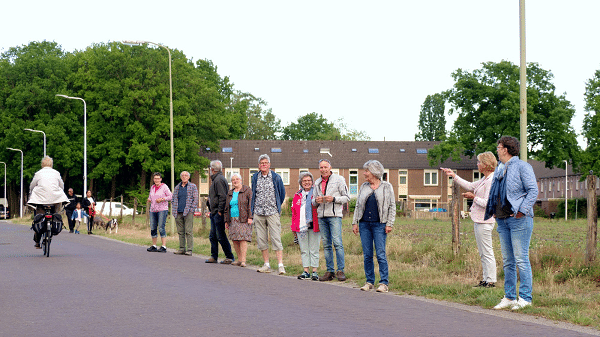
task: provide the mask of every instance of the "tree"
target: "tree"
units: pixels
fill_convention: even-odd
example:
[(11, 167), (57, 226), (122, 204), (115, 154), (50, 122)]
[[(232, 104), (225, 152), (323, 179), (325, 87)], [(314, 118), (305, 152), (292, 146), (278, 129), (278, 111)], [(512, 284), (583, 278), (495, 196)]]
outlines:
[(436, 93), (436, 94), (427, 96), (421, 108), (419, 116), (419, 132), (415, 136), (415, 140), (420, 141), (442, 141), (446, 133), (445, 128), (446, 124), (445, 113), (445, 100), (442, 94)]
[(580, 170), (586, 177), (591, 169), (596, 176), (600, 171), (600, 120), (600, 70), (597, 70), (593, 78), (589, 79), (586, 84), (585, 99), (586, 103), (584, 108), (587, 113), (584, 118), (583, 127), (583, 136), (585, 137), (587, 144), (587, 148), (582, 153)]
[(296, 123), (292, 122), (283, 129), (282, 139), (287, 140), (333, 140), (340, 139), (341, 135), (339, 130), (321, 114), (317, 114), (316, 112), (312, 112), (298, 118)]
[(355, 141), (368, 141), (371, 139), (366, 132), (362, 131), (357, 131), (359, 130), (349, 128), (343, 118), (340, 118), (333, 123), (339, 131), (341, 135), (340, 140)]
[[(430, 163), (434, 165), (451, 157), (456, 160), (460, 154), (472, 157), (484, 151), (495, 151), (496, 141), (503, 135), (520, 137), (519, 121), (520, 117), (519, 96), (519, 67), (505, 60), (498, 63), (490, 62), (483, 63), (481, 69), (470, 72), (459, 69), (452, 74), (455, 81), (454, 88), (443, 93), (452, 107), (448, 113), (457, 113), (457, 118), (446, 141), (434, 147), (429, 153)], [(554, 86), (551, 82), (553, 75), (540, 67), (535, 63), (529, 63), (527, 71), (528, 151), (532, 158), (546, 162), (548, 168), (554, 167), (569, 159), (575, 162), (579, 159), (579, 149), (576, 138), (576, 133), (570, 125), (575, 111), (570, 102), (562, 95), (556, 95)]]
[(244, 131), (239, 138), (251, 140), (272, 140), (277, 139), (278, 135), (281, 131), (280, 121), (272, 112), (271, 108), (266, 109), (267, 103), (262, 99), (256, 97), (249, 93), (245, 93), (238, 91), (232, 95), (234, 96), (230, 105), (230, 109), (237, 111), (245, 117), (241, 123), (244, 127)]

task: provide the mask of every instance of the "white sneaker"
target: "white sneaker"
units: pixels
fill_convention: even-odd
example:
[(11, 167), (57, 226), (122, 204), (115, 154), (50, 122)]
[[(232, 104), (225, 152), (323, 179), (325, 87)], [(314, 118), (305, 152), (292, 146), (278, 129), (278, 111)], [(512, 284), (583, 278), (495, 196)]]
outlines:
[(374, 285), (370, 283), (365, 283), (365, 285), (359, 289), (363, 290), (361, 291), (369, 291), (373, 289), (374, 289)]
[(516, 302), (511, 308), (511, 310), (518, 310), (523, 308), (527, 306), (531, 306), (531, 302), (529, 302), (521, 298), (519, 298)]
[(494, 309), (502, 309), (514, 306), (515, 305), (517, 305), (517, 300), (509, 300), (508, 298), (504, 297), (503, 297), (499, 304), (494, 307)]
[(378, 288), (377, 288), (376, 292), (387, 293), (388, 291), (388, 286), (385, 284), (379, 284)]
[(272, 268), (271, 270), (270, 266), (264, 265), (262, 267), (257, 270), (257, 272), (264, 273), (268, 273), (272, 272)]
[(280, 275), (284, 275), (286, 273), (285, 270), (284, 266), (279, 266), (278, 269), (278, 274)]

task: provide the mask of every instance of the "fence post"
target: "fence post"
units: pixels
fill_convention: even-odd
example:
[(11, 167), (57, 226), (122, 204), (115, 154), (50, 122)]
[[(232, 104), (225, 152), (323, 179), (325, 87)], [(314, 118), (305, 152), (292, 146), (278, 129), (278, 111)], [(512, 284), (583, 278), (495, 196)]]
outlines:
[(134, 197), (134, 204), (133, 206), (134, 210), (133, 208), (132, 221), (133, 225), (135, 226), (135, 218), (137, 211), (137, 207), (138, 203), (137, 201), (137, 197)]
[(597, 239), (597, 210), (596, 187), (597, 177), (591, 174), (587, 176), (588, 197), (587, 195), (587, 223), (588, 227), (586, 245), (586, 253), (585, 260), (587, 264), (591, 263), (595, 260), (595, 256)]
[(458, 184), (453, 184), (452, 189), (452, 199), (450, 205), (452, 224), (452, 247), (454, 256), (459, 255), (460, 245), (460, 238), (459, 234), (460, 232), (459, 228), (460, 220), (459, 213), (460, 215), (459, 198), (459, 190), (460, 188)]
[(122, 222), (123, 216), (123, 196), (122, 194), (120, 198), (121, 204), (119, 219), (119, 222)]
[(200, 201), (201, 213), (202, 214), (201, 217), (202, 228), (203, 230), (206, 229), (206, 219), (205, 214), (206, 202), (205, 197), (200, 197)]

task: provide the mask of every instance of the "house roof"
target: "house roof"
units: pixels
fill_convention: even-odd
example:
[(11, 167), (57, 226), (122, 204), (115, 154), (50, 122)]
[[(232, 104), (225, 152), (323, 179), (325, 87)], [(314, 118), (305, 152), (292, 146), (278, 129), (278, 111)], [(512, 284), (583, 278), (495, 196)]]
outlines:
[[(528, 160), (528, 163), (530, 163), (534, 171), (536, 178), (539, 179), (546, 178), (565, 177), (565, 168), (556, 168), (550, 169), (545, 167), (545, 161)], [(572, 171), (572, 166), (569, 166), (568, 176), (578, 176), (582, 173)]]
[(222, 140), (219, 153), (207, 152), (202, 155), (212, 160), (220, 159), (225, 167), (254, 168), (258, 166), (258, 157), (262, 154), (268, 154), (271, 159), (272, 167), (277, 168), (317, 168), (319, 159), (328, 159), (334, 168), (344, 169), (361, 168), (366, 161), (374, 159), (380, 161), (385, 168), (406, 169), (423, 169), (443, 167), (454, 169), (477, 169), (476, 158), (462, 157), (460, 162), (455, 162), (448, 160), (441, 164), (431, 167), (427, 157), (427, 151), (441, 142), (413, 141), (301, 141), (279, 140)]

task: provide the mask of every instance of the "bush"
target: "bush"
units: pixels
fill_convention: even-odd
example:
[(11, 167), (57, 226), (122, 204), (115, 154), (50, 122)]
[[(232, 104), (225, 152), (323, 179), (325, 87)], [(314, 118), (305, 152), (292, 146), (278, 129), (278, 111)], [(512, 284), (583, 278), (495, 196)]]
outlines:
[(548, 218), (548, 214), (539, 206), (538, 205), (534, 205), (534, 216), (537, 217)]
[(350, 213), (354, 213), (356, 205), (357, 199), (355, 198), (351, 198), (353, 199), (350, 199), (348, 208)]

